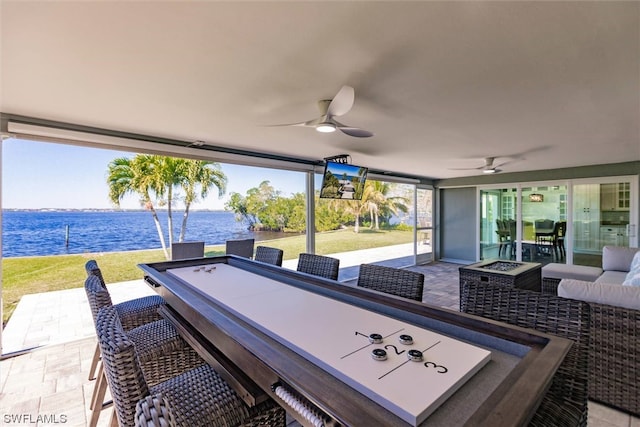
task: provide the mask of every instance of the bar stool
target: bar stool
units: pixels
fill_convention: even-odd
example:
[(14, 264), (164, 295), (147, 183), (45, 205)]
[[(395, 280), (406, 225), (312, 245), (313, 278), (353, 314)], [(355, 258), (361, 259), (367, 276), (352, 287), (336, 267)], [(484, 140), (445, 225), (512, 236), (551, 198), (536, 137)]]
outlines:
[(339, 266), (340, 260), (335, 258), (319, 255), (307, 253), (301, 253), (298, 260), (297, 271), (322, 277), (334, 280), (337, 280), (339, 271)]
[(254, 260), (278, 266), (282, 266), (283, 256), (283, 250), (276, 248), (264, 246), (257, 246), (256, 248)]
[[(159, 383), (190, 369), (203, 365), (204, 361), (179, 335), (176, 329), (165, 318), (141, 325), (125, 332), (130, 340), (136, 345), (138, 360), (147, 383), (153, 385)], [(117, 307), (109, 304), (110, 298), (107, 290), (101, 284), (99, 278), (95, 275), (90, 275), (85, 281), (85, 288), (89, 302), (96, 319), (100, 309), (104, 307), (112, 307), (117, 316), (119, 311)], [(107, 388), (107, 383), (104, 373), (104, 365), (100, 365), (90, 407), (92, 412), (89, 425), (93, 427), (97, 424), (101, 411), (109, 406), (103, 403)]]
[(357, 286), (374, 290), (418, 301), (422, 301), (424, 282), (424, 274), (412, 271), (384, 266), (369, 264), (360, 264)]
[[(104, 370), (112, 393), (118, 423), (120, 427), (136, 426), (136, 406), (140, 400), (150, 397), (162, 400), (165, 408), (160, 411), (169, 414), (170, 425), (194, 427), (201, 426), (229, 426), (252, 425), (285, 426), (285, 411), (271, 399), (250, 408), (208, 364), (192, 369), (153, 386), (146, 381), (138, 360), (136, 345), (124, 331), (114, 307), (102, 307), (97, 316), (96, 329), (103, 359)], [(169, 425), (165, 418), (165, 425)]]
[[(164, 300), (159, 296), (153, 295), (134, 299), (117, 304), (116, 305), (123, 327), (127, 330), (161, 319), (161, 317), (158, 312), (158, 308), (164, 304)], [(92, 275), (97, 277), (102, 287), (106, 292), (104, 299), (99, 305), (101, 306), (105, 304), (112, 305), (111, 299), (102, 274), (100, 268), (95, 260), (90, 260), (85, 263), (85, 268), (88, 277)], [(89, 380), (95, 379), (97, 374), (98, 364), (100, 358), (99, 345), (96, 346), (89, 373)], [(97, 309), (93, 308), (91, 309), (94, 322), (97, 314)]]

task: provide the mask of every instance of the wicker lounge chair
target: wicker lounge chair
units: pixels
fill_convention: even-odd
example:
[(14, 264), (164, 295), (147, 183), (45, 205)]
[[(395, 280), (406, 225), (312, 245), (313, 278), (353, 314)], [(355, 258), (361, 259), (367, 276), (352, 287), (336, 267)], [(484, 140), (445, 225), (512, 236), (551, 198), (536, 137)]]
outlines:
[(246, 258), (252, 258), (254, 254), (254, 239), (242, 239), (238, 240), (226, 240), (226, 255), (235, 255), (240, 256)]
[(279, 266), (282, 266), (283, 256), (283, 251), (280, 249), (271, 247), (263, 246), (258, 246), (257, 245), (254, 260), (259, 261)]
[(534, 426), (586, 426), (587, 417), (590, 325), (591, 319), (588, 303), (519, 289), (468, 281), (463, 284), (460, 299), (460, 311), (563, 337), (573, 340), (574, 344), (555, 374), (550, 387), (543, 399), (530, 424)]
[(106, 374), (113, 398), (119, 425), (125, 427), (136, 425), (136, 406), (138, 402), (151, 396), (162, 400), (172, 425), (193, 427), (202, 426), (235, 426), (254, 425), (285, 426), (285, 411), (270, 400), (250, 408), (242, 400), (214, 370), (207, 363), (153, 386), (148, 384), (139, 365), (136, 346), (123, 329), (114, 307), (105, 307), (99, 311), (96, 328)]
[(298, 260), (297, 271), (303, 272), (309, 274), (314, 275), (333, 280), (337, 280), (339, 271), (339, 266), (340, 260), (335, 258), (313, 254), (305, 253), (301, 253)]
[(418, 301), (422, 301), (424, 281), (424, 274), (408, 270), (370, 264), (360, 264), (357, 286), (391, 294)]

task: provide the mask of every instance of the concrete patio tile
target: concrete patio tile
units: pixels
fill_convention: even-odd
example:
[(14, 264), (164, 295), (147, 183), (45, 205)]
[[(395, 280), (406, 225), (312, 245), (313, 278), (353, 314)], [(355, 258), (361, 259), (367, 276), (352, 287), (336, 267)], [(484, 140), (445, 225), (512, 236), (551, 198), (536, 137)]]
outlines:
[(85, 401), (81, 386), (75, 389), (48, 395), (42, 397), (39, 410), (40, 415), (48, 414), (66, 418), (65, 425), (86, 425), (87, 422), (84, 409), (78, 404)]

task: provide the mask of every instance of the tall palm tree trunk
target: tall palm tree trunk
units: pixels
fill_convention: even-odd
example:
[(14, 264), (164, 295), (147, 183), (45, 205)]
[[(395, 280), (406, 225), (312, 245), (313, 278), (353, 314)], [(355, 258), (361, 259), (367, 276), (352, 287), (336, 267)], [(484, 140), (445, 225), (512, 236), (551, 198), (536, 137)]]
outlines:
[(167, 212), (168, 216), (167, 218), (168, 230), (169, 246), (171, 246), (173, 242), (173, 235), (174, 235), (172, 215), (172, 186), (168, 184), (168, 190), (167, 195), (168, 193), (167, 204)]
[(185, 210), (183, 215), (182, 220), (179, 238), (179, 242), (183, 242), (186, 231), (187, 223), (189, 214), (190, 204), (186, 202), (185, 206)]
[(159, 220), (159, 218), (153, 206), (150, 206), (150, 211), (151, 209), (153, 219), (158, 233), (164, 254), (166, 259), (170, 261), (170, 258), (162, 230), (161, 224)]

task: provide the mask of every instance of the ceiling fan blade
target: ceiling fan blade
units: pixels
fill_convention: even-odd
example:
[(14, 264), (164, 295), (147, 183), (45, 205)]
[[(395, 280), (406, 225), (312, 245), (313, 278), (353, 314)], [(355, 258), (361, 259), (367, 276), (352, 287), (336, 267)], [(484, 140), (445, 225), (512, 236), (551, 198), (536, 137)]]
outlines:
[(266, 125), (263, 126), (267, 127), (280, 127), (299, 126), (308, 126), (307, 123), (309, 122), (301, 122), (297, 123), (280, 124)]
[(353, 88), (345, 85), (340, 90), (335, 96), (328, 106), (326, 115), (330, 116), (340, 116), (345, 114), (350, 111), (354, 103), (355, 93)]
[(323, 117), (319, 118), (318, 118), (303, 122), (293, 123), (284, 124), (266, 125), (268, 127), (284, 127), (293, 126), (310, 127), (314, 127), (323, 121)]
[(370, 132), (363, 129), (351, 127), (343, 126), (341, 126), (336, 128), (340, 129), (339, 130), (348, 135), (354, 137), (361, 137), (361, 138), (374, 136), (374, 134)]

